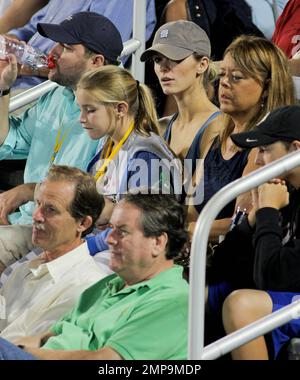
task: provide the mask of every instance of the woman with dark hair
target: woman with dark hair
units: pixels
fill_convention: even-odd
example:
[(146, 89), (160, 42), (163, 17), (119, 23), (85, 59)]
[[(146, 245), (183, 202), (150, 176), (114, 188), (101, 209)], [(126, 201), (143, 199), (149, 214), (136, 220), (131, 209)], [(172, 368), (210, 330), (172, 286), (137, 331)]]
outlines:
[[(221, 131), (211, 144), (205, 157), (204, 164), (204, 201), (200, 204), (195, 204), (189, 208), (189, 215), (190, 229), (192, 230), (200, 212), (211, 197), (224, 186), (257, 168), (254, 162), (256, 151), (248, 149), (244, 150), (239, 149), (230, 138), (231, 134), (251, 130), (271, 111), (281, 106), (295, 104), (294, 90), (292, 78), (288, 68), (288, 62), (283, 52), (271, 42), (261, 37), (247, 36), (240, 36), (232, 42), (226, 50), (223, 61), (221, 62), (219, 76), (220, 80), (219, 87), (219, 94), (220, 108), (225, 114)], [(223, 235), (228, 231), (232, 216), (237, 207), (250, 209), (251, 205), (251, 195), (247, 193), (229, 204), (221, 211), (211, 230), (211, 239), (216, 239), (219, 235)]]

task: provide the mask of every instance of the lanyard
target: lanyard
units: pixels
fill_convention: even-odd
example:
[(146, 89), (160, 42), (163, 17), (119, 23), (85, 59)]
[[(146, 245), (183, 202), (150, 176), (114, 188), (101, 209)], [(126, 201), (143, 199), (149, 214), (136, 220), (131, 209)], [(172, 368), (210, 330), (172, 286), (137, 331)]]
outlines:
[(134, 121), (132, 121), (132, 122), (128, 129), (120, 141), (115, 148), (114, 148), (111, 153), (111, 149), (112, 148), (108, 149), (105, 159), (105, 160), (103, 164), (97, 172), (94, 177), (97, 180), (104, 175), (105, 171), (106, 171), (107, 167), (110, 162), (117, 154), (133, 130), (134, 128)]
[(61, 127), (58, 131), (55, 141), (55, 145), (53, 149), (53, 153), (51, 157), (51, 163), (52, 165), (54, 161), (56, 157), (56, 156), (60, 149), (62, 145), (69, 133), (71, 129), (72, 128), (70, 128), (64, 132), (64, 133), (61, 138)]
[(59, 152), (62, 145), (70, 132), (72, 128), (72, 125), (66, 130), (62, 136), (61, 137), (61, 133), (63, 128), (63, 122), (65, 119), (66, 114), (67, 110), (67, 106), (66, 108), (63, 115), (61, 119), (60, 125), (55, 138), (55, 144), (54, 146), (52, 155), (50, 160), (52, 165), (56, 157), (58, 152)]

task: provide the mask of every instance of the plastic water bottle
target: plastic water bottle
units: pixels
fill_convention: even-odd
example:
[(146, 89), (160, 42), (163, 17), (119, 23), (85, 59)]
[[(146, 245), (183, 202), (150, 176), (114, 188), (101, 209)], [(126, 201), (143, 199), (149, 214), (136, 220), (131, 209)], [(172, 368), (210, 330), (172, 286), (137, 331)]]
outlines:
[(29, 45), (24, 44), (16, 40), (12, 40), (0, 34), (0, 59), (5, 59), (8, 54), (14, 54), (19, 64), (27, 66), (33, 70), (36, 70), (42, 68), (48, 68), (48, 62), (47, 55), (35, 48)]

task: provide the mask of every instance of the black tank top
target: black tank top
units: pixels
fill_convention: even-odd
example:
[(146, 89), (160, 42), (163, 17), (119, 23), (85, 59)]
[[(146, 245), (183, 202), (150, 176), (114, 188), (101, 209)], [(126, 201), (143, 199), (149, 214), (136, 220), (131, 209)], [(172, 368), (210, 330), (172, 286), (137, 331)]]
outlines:
[[(209, 118), (199, 128), (188, 150), (187, 154), (184, 159), (190, 159), (192, 162), (191, 169), (192, 167), (191, 173), (188, 173), (188, 179), (185, 175), (185, 180), (187, 183), (182, 190), (181, 202), (183, 203), (186, 196), (185, 188), (188, 189), (189, 183), (191, 180), (193, 175), (196, 168), (197, 159), (199, 159), (200, 155), (200, 146), (201, 140), (205, 130), (213, 119), (214, 119), (221, 114), (221, 111), (217, 111), (210, 115)], [(164, 137), (165, 141), (170, 144), (173, 124), (177, 117), (179, 113), (175, 113), (169, 123), (165, 132)]]
[[(227, 160), (224, 159), (221, 152), (221, 145), (219, 141), (219, 137), (217, 137), (212, 145), (205, 158), (204, 163), (204, 201), (199, 205), (194, 206), (199, 214), (210, 198), (220, 189), (231, 182), (241, 177), (248, 160), (250, 149), (239, 151), (238, 150), (231, 159)], [(222, 209), (216, 219), (221, 219), (233, 216), (235, 204), (235, 199)]]

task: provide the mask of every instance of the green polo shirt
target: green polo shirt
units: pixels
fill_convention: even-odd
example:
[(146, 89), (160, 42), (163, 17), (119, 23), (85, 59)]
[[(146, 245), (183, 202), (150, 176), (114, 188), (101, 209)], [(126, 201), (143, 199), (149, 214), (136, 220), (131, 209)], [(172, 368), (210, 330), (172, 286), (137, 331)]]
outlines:
[(83, 292), (75, 308), (52, 327), (52, 331), (56, 336), (49, 339), (43, 348), (69, 350), (95, 350), (108, 346), (117, 352), (125, 359), (159, 359), (163, 360), (170, 359), (187, 359), (188, 294), (188, 284), (182, 277), (182, 267), (174, 266), (151, 279), (123, 289), (124, 282), (119, 276), (112, 275), (98, 282)]

